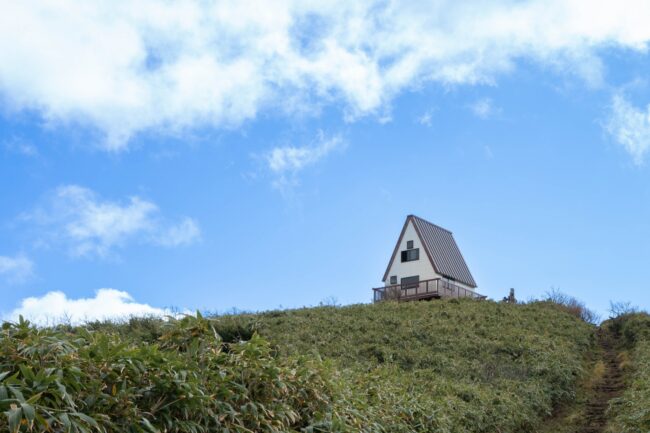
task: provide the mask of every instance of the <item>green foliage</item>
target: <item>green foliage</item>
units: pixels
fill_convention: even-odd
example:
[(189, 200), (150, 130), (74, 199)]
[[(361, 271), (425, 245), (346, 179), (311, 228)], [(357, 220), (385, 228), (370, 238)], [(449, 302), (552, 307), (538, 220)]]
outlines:
[(607, 322), (608, 326), (621, 335), (625, 344), (631, 353), (631, 361), (630, 365), (622, 358), (623, 367), (629, 370), (627, 388), (621, 397), (614, 400), (609, 408), (612, 415), (611, 432), (624, 433), (647, 433), (650, 429), (650, 315), (643, 313), (628, 312)]
[(284, 432), (308, 429), (332, 416), (332, 397), (336, 390), (336, 374), (326, 363), (302, 357), (274, 358), (267, 342), (255, 334), (248, 342), (224, 344), (207, 319), (189, 318), (160, 324), (162, 331), (159, 344), (149, 345), (126, 340), (116, 334), (78, 329), (68, 333), (58, 329), (37, 329), (22, 320), (17, 324), (4, 323), (0, 344), (0, 409), (6, 415), (0, 423), (0, 431), (111, 432), (208, 432), (218, 431), (241, 432)]
[(325, 307), (215, 318), (215, 326), (218, 332), (222, 323), (238, 322), (241, 327), (252, 326), (272, 342), (282, 356), (312, 353), (336, 361), (348, 383), (353, 383), (358, 395), (379, 396), (364, 400), (365, 411), (391, 431), (516, 432), (534, 431), (540, 420), (549, 415), (555, 404), (573, 398), (577, 379), (582, 374), (583, 356), (592, 343), (592, 327), (552, 301), (521, 305), (465, 300), (408, 303), (383, 303), (371, 306)]
[(590, 344), (592, 327), (549, 302), (520, 305), (454, 300), (450, 301), (329, 307), (208, 318), (188, 317), (181, 320), (135, 319), (124, 324), (92, 323), (82, 327), (35, 328), (25, 321), (3, 324), (0, 345), (0, 431), (103, 432), (361, 432), (373, 433), (430, 432), (532, 432), (557, 403), (572, 397), (576, 378), (580, 375), (582, 355)]

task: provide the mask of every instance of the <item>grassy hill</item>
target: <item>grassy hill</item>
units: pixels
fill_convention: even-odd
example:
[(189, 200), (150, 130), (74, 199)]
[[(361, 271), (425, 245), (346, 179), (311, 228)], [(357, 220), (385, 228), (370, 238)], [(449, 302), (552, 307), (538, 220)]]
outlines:
[(612, 401), (610, 405), (610, 414), (611, 420), (608, 431), (612, 433), (647, 433), (650, 429), (650, 316), (646, 313), (627, 313), (603, 324), (621, 337), (622, 349), (618, 357), (619, 366), (627, 372), (626, 389), (620, 397)]
[(551, 303), (520, 305), (452, 300), (452, 301), (350, 306), (342, 308), (322, 308), (272, 312), (257, 315), (220, 318), (217, 325), (232, 335), (236, 329), (254, 329), (274, 344), (282, 356), (304, 353), (313, 353), (338, 362), (338, 368), (352, 370), (348, 377), (360, 394), (372, 394), (377, 389), (383, 390), (383, 397), (366, 402), (389, 431), (424, 431), (513, 432), (534, 431), (539, 421), (550, 414), (555, 403), (572, 398), (577, 377), (581, 374), (583, 357), (592, 342), (592, 326), (577, 319), (561, 307)]
[(583, 359), (593, 342), (593, 326), (582, 321), (564, 307), (544, 302), (518, 305), (458, 300), (310, 308), (257, 314), (175, 320), (135, 319), (125, 324), (94, 323), (79, 328), (35, 329), (26, 323), (4, 324), (0, 338), (0, 408), (6, 415), (0, 421), (0, 430), (29, 431), (184, 432), (413, 432), (533, 432), (560, 402), (571, 399), (583, 368)]

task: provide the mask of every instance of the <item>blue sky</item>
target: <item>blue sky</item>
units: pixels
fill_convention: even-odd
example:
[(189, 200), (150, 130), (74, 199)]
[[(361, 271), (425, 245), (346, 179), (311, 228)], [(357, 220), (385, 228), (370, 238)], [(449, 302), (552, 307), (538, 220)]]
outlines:
[[(236, 2), (122, 5), (111, 10), (90, 1), (83, 12), (70, 5), (4, 4), (0, 20), (0, 286), (3, 297), (0, 313), (104, 315), (174, 308), (205, 311), (254, 310), (312, 305), (333, 297), (341, 304), (367, 302), (381, 278), (406, 215), (415, 214), (452, 230), (482, 293), (499, 300), (513, 286), (519, 298), (539, 297), (554, 287), (579, 298), (603, 314), (612, 299), (650, 308), (650, 170), (647, 165), (650, 142), (650, 103), (648, 7), (642, 3), (499, 1), (470, 8), (443, 2), (305, 6), (288, 2), (264, 13), (262, 6), (239, 9)], [(18, 29), (32, 26), (38, 31), (24, 36)]]

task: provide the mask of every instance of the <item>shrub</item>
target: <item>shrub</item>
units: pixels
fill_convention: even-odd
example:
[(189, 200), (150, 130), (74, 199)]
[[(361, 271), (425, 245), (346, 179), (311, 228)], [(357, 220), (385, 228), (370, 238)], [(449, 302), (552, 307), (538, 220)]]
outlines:
[(609, 310), (610, 314), (610, 319), (618, 318), (619, 320), (625, 316), (631, 315), (639, 312), (639, 308), (633, 305), (629, 302), (624, 302), (622, 301), (618, 302), (610, 301), (610, 306)]
[(588, 323), (597, 324), (600, 320), (600, 316), (593, 311), (587, 308), (583, 302), (569, 295), (563, 293), (556, 289), (552, 289), (551, 291), (547, 292), (544, 301), (553, 303), (559, 306), (569, 313), (582, 320)]
[(152, 345), (133, 344), (111, 333), (89, 331), (81, 328), (72, 333), (54, 329), (37, 329), (25, 321), (3, 325), (0, 349), (0, 408), (6, 415), (0, 422), (1, 431), (140, 432), (197, 432), (220, 431), (246, 432), (255, 431), (275, 432), (298, 431), (328, 421), (332, 424), (338, 416), (333, 411), (333, 398), (337, 388), (336, 375), (328, 365), (318, 360), (301, 357), (274, 358), (268, 343), (256, 334), (246, 343), (224, 344), (207, 319), (190, 317), (165, 324), (160, 344)]
[(199, 315), (180, 319), (138, 319), (119, 324), (103, 322), (80, 327), (36, 328), (25, 321), (4, 324), (0, 336), (0, 412), (0, 431), (97, 432), (179, 432), (334, 432), (349, 433), (466, 432), (533, 432), (556, 405), (573, 397), (576, 379), (581, 375), (582, 353), (590, 346), (592, 327), (551, 303), (503, 304), (462, 300), (327, 307), (203, 318)]

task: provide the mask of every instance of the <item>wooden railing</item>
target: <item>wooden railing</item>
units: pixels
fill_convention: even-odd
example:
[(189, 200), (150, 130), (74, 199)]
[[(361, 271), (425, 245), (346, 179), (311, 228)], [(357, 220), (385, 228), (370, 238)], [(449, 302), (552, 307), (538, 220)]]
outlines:
[(373, 288), (374, 303), (385, 300), (410, 300), (432, 298), (451, 298), (470, 297), (476, 299), (485, 299), (486, 297), (446, 279), (436, 278), (435, 279), (423, 280), (416, 283), (409, 283)]

